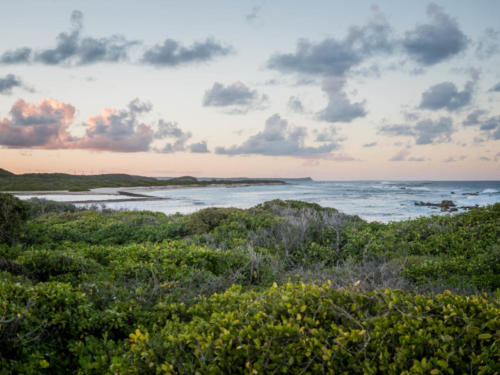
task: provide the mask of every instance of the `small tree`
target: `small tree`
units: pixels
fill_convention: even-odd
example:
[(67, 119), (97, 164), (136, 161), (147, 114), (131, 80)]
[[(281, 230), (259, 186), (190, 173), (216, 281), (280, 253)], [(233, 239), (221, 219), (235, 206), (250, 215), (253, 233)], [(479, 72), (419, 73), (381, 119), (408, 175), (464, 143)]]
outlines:
[(4, 243), (11, 244), (18, 238), (20, 229), (22, 225), (27, 219), (29, 216), (29, 208), (28, 204), (10, 194), (6, 194), (0, 193), (0, 243)]

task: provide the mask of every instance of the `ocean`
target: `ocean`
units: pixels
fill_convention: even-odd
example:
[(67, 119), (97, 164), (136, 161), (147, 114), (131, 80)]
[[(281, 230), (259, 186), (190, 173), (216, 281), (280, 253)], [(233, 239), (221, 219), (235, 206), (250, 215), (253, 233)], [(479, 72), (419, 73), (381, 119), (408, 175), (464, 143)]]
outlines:
[[(458, 206), (482, 206), (500, 202), (500, 181), (315, 181), (291, 180), (285, 185), (275, 185), (224, 187), (186, 188), (162, 190), (148, 189), (142, 192), (147, 195), (165, 198), (168, 200), (148, 201), (108, 202), (102, 204), (111, 209), (146, 210), (162, 212), (167, 214), (180, 213), (190, 213), (206, 207), (229, 207), (248, 208), (269, 200), (277, 199), (288, 200), (298, 200), (317, 203), (323, 206), (335, 208), (347, 214), (356, 215), (367, 221), (379, 221), (384, 223), (431, 215), (443, 215), (439, 208), (435, 209), (424, 206), (416, 206), (415, 202), (424, 202), (439, 203), (443, 200), (451, 200)], [(60, 195), (38, 196), (44, 198), (62, 201), (75, 201), (94, 200), (105, 197), (109, 199), (124, 197), (100, 195)], [(141, 189), (134, 188), (134, 192), (141, 194)], [(31, 197), (23, 195), (24, 199)]]

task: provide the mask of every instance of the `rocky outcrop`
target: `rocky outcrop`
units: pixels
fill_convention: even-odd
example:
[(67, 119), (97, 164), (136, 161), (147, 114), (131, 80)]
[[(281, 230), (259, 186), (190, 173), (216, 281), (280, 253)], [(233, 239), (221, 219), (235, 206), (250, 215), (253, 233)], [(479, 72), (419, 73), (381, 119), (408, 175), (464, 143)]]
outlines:
[(433, 207), (440, 208), (442, 212), (448, 211), (449, 212), (457, 211), (458, 210), (455, 203), (453, 201), (449, 200), (444, 200), (440, 203), (435, 203), (419, 201), (421, 202), (414, 202), (415, 206), (420, 206)]

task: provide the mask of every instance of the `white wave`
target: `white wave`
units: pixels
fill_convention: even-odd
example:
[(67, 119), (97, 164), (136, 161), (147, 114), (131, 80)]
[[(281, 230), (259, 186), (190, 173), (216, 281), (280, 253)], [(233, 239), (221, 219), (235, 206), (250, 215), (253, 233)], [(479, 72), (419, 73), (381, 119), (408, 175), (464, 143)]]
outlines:
[(489, 188), (484, 190), (480, 193), (483, 194), (491, 194), (498, 193), (499, 191), (495, 189), (493, 189)]

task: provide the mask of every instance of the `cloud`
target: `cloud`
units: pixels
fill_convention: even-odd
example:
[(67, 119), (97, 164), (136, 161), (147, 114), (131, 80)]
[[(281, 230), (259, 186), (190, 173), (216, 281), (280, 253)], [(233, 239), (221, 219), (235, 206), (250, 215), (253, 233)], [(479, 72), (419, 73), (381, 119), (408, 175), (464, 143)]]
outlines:
[(443, 162), (448, 163), (454, 163), (460, 161), (462, 161), (466, 159), (466, 156), (464, 155), (462, 155), (456, 159), (453, 157), (448, 157), (447, 159), (443, 160)]
[[(480, 131), (486, 138), (496, 140), (500, 140), (500, 116), (494, 116), (484, 117), (488, 112), (484, 110), (475, 110), (468, 115), (466, 119), (463, 123), (464, 126), (476, 126)], [(484, 139), (478, 138), (475, 142), (480, 142), (484, 141)]]
[[(68, 128), (74, 121), (75, 108), (69, 104), (60, 102), (54, 99), (43, 99), (38, 105), (27, 103), (20, 98), (12, 107), (10, 111), (10, 118), (6, 118), (0, 121), (0, 145), (13, 148), (66, 149), (79, 149), (101, 151), (124, 152), (140, 152), (153, 151), (167, 153), (181, 151), (206, 152), (206, 143), (202, 142), (188, 146), (187, 142), (191, 137), (191, 133), (182, 131), (176, 123), (158, 119), (153, 124), (141, 122), (140, 117), (151, 112), (152, 108), (151, 104), (137, 99), (131, 101), (125, 109), (118, 110), (111, 108), (104, 108), (99, 115), (90, 118), (84, 122), (85, 132), (82, 137), (75, 137), (70, 134)], [(155, 146), (158, 141), (169, 140), (160, 147)]]
[(422, 109), (436, 110), (445, 109), (449, 111), (455, 111), (469, 104), (471, 100), (474, 86), (474, 82), (470, 81), (466, 83), (463, 91), (459, 91), (454, 83), (450, 82), (443, 82), (432, 86), (422, 94), (419, 108)]
[(423, 162), (427, 160), (425, 157), (410, 157), (406, 160), (408, 161), (413, 162)]
[(398, 161), (405, 161), (407, 156), (410, 154), (410, 151), (406, 149), (402, 149), (392, 157), (388, 160), (391, 161), (395, 162)]
[(32, 52), (31, 48), (24, 47), (13, 50), (4, 52), (0, 57), (0, 63), (5, 64), (13, 64), (26, 63), (30, 62)]
[(113, 109), (103, 109), (99, 115), (89, 118), (85, 124), (85, 135), (74, 143), (74, 148), (83, 149), (88, 149), (102, 151), (127, 152), (143, 152), (148, 151), (153, 140), (153, 130), (151, 126), (140, 121), (139, 117), (141, 114), (150, 112), (152, 108), (150, 104), (135, 99), (129, 103), (126, 109), (119, 110)]
[(261, 5), (257, 5), (252, 7), (251, 11), (247, 14), (245, 16), (246, 21), (250, 22), (254, 22), (259, 16), (260, 13), (262, 9), (262, 7)]
[(0, 62), (6, 64), (31, 63), (36, 62), (48, 65), (65, 65), (69, 66), (78, 65), (86, 65), (101, 62), (116, 62), (128, 59), (128, 50), (139, 42), (135, 41), (127, 41), (124, 37), (115, 35), (107, 38), (102, 38), (82, 37), (81, 32), (83, 28), (83, 15), (80, 11), (74, 10), (71, 16), (72, 27), (70, 32), (62, 32), (57, 37), (55, 47), (36, 51), (28, 47), (24, 47), (3, 53), (0, 58)]
[(489, 91), (492, 92), (500, 92), (500, 82), (499, 82), (493, 86)]
[(303, 113), (305, 110), (302, 102), (298, 97), (292, 96), (291, 96), (288, 101), (287, 106), (290, 111), (297, 113)]
[(374, 14), (364, 26), (351, 26), (344, 38), (329, 37), (317, 43), (306, 39), (300, 39), (294, 52), (286, 53), (276, 53), (270, 57), (267, 63), (267, 67), (281, 72), (293, 74), (342, 77), (349, 73), (359, 75), (380, 76), (380, 69), (377, 64), (373, 64), (369, 67), (361, 65), (371, 58), (378, 56), (393, 56), (403, 54), (408, 56), (422, 66), (430, 66), (448, 59), (465, 50), (469, 44), (469, 40), (461, 30), (456, 20), (445, 13), (441, 7), (431, 3), (427, 8), (427, 14), (430, 19), (428, 23), (416, 25), (413, 29), (408, 31), (401, 37), (394, 37), (391, 27), (383, 14), (379, 12), (377, 8), (372, 8)]
[(316, 135), (315, 140), (317, 142), (330, 142), (339, 141), (341, 140), (338, 136), (337, 132), (337, 128), (333, 126), (329, 126), (329, 127), (323, 129), (319, 131), (313, 131)]
[(210, 152), (208, 149), (206, 141), (202, 141), (198, 143), (194, 143), (189, 146), (190, 151), (193, 153), (208, 153)]
[(163, 153), (172, 153), (180, 151), (185, 151), (187, 148), (186, 142), (193, 136), (190, 132), (185, 132), (179, 128), (178, 124), (174, 122), (167, 122), (159, 119), (156, 132), (154, 134), (154, 138), (163, 140), (168, 138), (170, 142), (165, 143), (161, 149), (156, 148), (155, 151)]
[(291, 156), (302, 157), (314, 155), (319, 157), (339, 148), (339, 144), (334, 141), (328, 142), (315, 147), (311, 146), (305, 146), (304, 143), (307, 136), (307, 130), (303, 127), (294, 127), (290, 125), (287, 120), (281, 118), (277, 113), (267, 119), (264, 130), (256, 134), (251, 136), (239, 146), (235, 145), (230, 147), (216, 147), (215, 154), (236, 155), (254, 154), (278, 156)]
[(417, 62), (425, 66), (433, 65), (450, 58), (466, 49), (468, 44), (468, 39), (460, 29), (457, 21), (445, 13), (442, 8), (431, 2), (427, 8), (427, 14), (430, 18), (430, 23), (418, 25), (411, 31), (406, 32), (402, 44), (404, 49), (409, 56)]
[(350, 122), (356, 118), (366, 116), (365, 101), (353, 103), (350, 100), (344, 90), (345, 82), (344, 78), (330, 78), (324, 80), (323, 89), (328, 97), (328, 103), (326, 108), (319, 112), (317, 114), (318, 119), (329, 122)]
[(490, 58), (500, 52), (500, 30), (496, 30), (492, 28), (487, 28), (484, 32), (480, 39), (476, 43), (476, 47), (475, 52), (477, 57), (482, 60)]
[[(97, 38), (82, 36), (83, 24), (83, 13), (75, 9), (71, 16), (71, 31), (58, 33), (54, 47), (40, 50), (35, 50), (29, 47), (24, 47), (4, 52), (0, 57), (0, 63), (6, 64), (37, 63), (48, 65), (78, 66), (99, 63), (115, 63), (129, 61), (131, 49), (137, 46), (143, 46), (142, 42), (135, 40), (128, 40), (120, 35), (113, 35), (109, 37), (101, 37)], [(187, 47), (172, 39), (166, 39), (161, 43), (145, 49), (139, 63), (154, 65), (158, 67), (173, 67), (185, 64), (206, 62), (212, 60), (216, 57), (226, 55), (233, 51), (231, 47), (224, 46), (209, 38), (204, 41), (194, 43)]]
[(378, 132), (381, 134), (389, 136), (405, 136), (414, 138), (417, 145), (436, 144), (436, 143), (449, 142), (454, 131), (452, 119), (448, 117), (442, 117), (436, 121), (429, 119), (420, 121), (413, 125), (400, 124), (394, 125), (386, 125), (381, 127)]
[(466, 120), (463, 121), (463, 125), (466, 126), (471, 126), (478, 125), (480, 121), (479, 118), (481, 116), (489, 112), (486, 112), (488, 111), (477, 109), (479, 110), (475, 110), (468, 115), (466, 119)]
[(229, 109), (229, 113), (245, 113), (251, 110), (260, 109), (264, 109), (268, 101), (268, 97), (265, 95), (259, 95), (257, 91), (251, 89), (242, 82), (235, 82), (226, 86), (216, 81), (211, 88), (205, 92), (203, 100), (203, 105), (207, 107), (224, 107)]
[(53, 149), (66, 148), (72, 141), (72, 137), (68, 131), (68, 127), (74, 118), (75, 108), (69, 104), (60, 102), (54, 99), (45, 99), (40, 101), (38, 105), (26, 103), (23, 99), (19, 99), (13, 105), (10, 112), (10, 119), (5, 118), (0, 123), (0, 145), (10, 148), (30, 148)]
[(172, 39), (166, 39), (162, 44), (158, 44), (146, 50), (142, 57), (141, 62), (159, 67), (173, 67), (186, 64), (207, 62), (212, 60), (219, 56), (226, 56), (232, 52), (232, 48), (221, 44), (213, 39), (209, 38), (202, 42), (194, 42), (191, 46), (187, 47), (181, 45), (176, 41)]
[(377, 142), (373, 142), (365, 144), (362, 146), (365, 148), (369, 148), (373, 147), (377, 145)]
[(11, 93), (13, 88), (19, 87), (23, 87), (23, 84), (20, 78), (12, 74), (7, 74), (4, 78), (0, 77), (0, 94), (9, 94)]
[(276, 53), (269, 59), (267, 64), (268, 68), (277, 70), (283, 73), (295, 73), (328, 76), (343, 76), (353, 68), (358, 66), (369, 57), (379, 54), (391, 53), (394, 43), (390, 40), (391, 29), (384, 16), (377, 12), (364, 26), (352, 26), (343, 39), (327, 38), (317, 44), (304, 39), (298, 41), (295, 52), (289, 53)]

